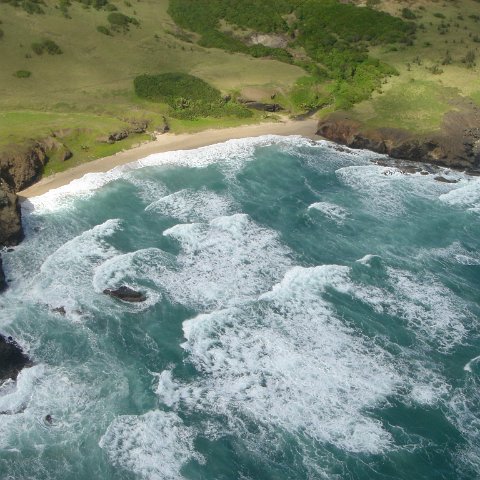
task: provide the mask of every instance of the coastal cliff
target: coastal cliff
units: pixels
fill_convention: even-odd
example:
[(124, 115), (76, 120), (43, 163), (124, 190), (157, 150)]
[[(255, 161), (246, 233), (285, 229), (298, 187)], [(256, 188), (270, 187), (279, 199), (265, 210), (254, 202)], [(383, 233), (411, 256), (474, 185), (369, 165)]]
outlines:
[[(40, 177), (43, 167), (48, 159), (47, 154), (47, 146), (37, 142), (34, 142), (21, 148), (12, 148), (3, 152), (0, 156), (0, 247), (17, 245), (22, 240), (24, 236), (21, 219), (21, 211), (18, 198), (16, 192), (31, 185)], [(6, 283), (2, 269), (1, 256), (0, 259), (0, 292), (6, 288)]]
[[(10, 246), (17, 245), (24, 237), (21, 220), (21, 211), (17, 195), (12, 191), (10, 186), (2, 179), (0, 179), (0, 246)], [(0, 257), (0, 292), (6, 289), (7, 286), (3, 272), (1, 256)]]
[(452, 112), (446, 115), (442, 127), (439, 131), (428, 134), (416, 134), (402, 129), (386, 128), (369, 128), (358, 121), (349, 117), (347, 113), (335, 113), (318, 123), (317, 134), (331, 141), (356, 149), (366, 149), (398, 159), (425, 162), (475, 172), (480, 169), (480, 116), (476, 110), (474, 113)]

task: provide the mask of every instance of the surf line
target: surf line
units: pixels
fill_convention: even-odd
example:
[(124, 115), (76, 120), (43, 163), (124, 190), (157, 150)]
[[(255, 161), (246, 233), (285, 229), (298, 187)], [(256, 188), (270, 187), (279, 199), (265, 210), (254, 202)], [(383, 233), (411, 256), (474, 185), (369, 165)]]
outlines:
[(470, 372), (472, 372), (472, 364), (479, 360), (480, 360), (480, 355), (472, 359), (464, 366), (464, 370)]

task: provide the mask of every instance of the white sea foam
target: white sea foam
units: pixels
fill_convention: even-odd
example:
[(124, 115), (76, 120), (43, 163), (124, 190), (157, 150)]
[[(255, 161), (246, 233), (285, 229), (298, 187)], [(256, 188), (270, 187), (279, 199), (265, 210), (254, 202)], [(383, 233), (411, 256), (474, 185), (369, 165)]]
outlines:
[(10, 381), (0, 385), (0, 412), (3, 414), (12, 414), (21, 412), (26, 409), (34, 393), (34, 389), (38, 381), (43, 375), (45, 370), (43, 365), (37, 365), (30, 368), (26, 368), (20, 372), (16, 382)]
[(165, 231), (165, 235), (178, 241), (182, 249), (177, 259), (180, 271), (173, 276), (164, 278), (164, 283), (175, 300), (186, 305), (194, 305), (203, 309), (223, 307), (245, 301), (267, 289), (279, 278), (290, 265), (290, 251), (280, 243), (277, 234), (256, 224), (245, 214), (218, 217), (208, 223), (180, 224)]
[(388, 269), (392, 285), (395, 290), (394, 296), (387, 300), (389, 304), (387, 308), (390, 313), (404, 318), (423, 340), (429, 342), (433, 341), (437, 348), (447, 350), (462, 342), (467, 332), (465, 325), (470, 317), (450, 290), (441, 284), (432, 277), (421, 280), (408, 272)]
[[(385, 287), (378, 287), (371, 285), (356, 285), (354, 291), (355, 297), (372, 306), (377, 313), (384, 313), (404, 320), (411, 331), (415, 332), (420, 343), (431, 346), (436, 349), (447, 351), (463, 341), (467, 333), (466, 325), (474, 321), (473, 317), (451, 291), (432, 276), (420, 277), (412, 273), (386, 267)], [(366, 256), (359, 263), (371, 266), (372, 260), (380, 257), (372, 256), (365, 262)]]
[(448, 408), (444, 410), (448, 419), (459, 431), (463, 438), (462, 446), (455, 453), (459, 466), (458, 471), (461, 478), (475, 478), (480, 470), (480, 408), (480, 397), (478, 381), (474, 376), (469, 375), (462, 387), (456, 389), (448, 402)]
[(145, 302), (127, 305), (122, 302), (121, 307), (123, 309), (128, 308), (132, 310), (144, 310), (158, 302), (161, 298), (161, 293), (158, 288), (161, 287), (161, 280), (163, 276), (176, 268), (176, 262), (174, 256), (156, 248), (151, 248), (114, 256), (108, 259), (95, 268), (92, 282), (94, 288), (97, 293), (101, 293), (106, 289), (118, 288), (120, 286), (125, 285), (136, 290), (141, 291), (146, 295), (147, 299)]
[(368, 254), (363, 257), (357, 260), (356, 261), (356, 262), (366, 266), (371, 267), (373, 262), (378, 261), (382, 260), (381, 259), (378, 255)]
[(38, 275), (33, 283), (31, 293), (39, 302), (46, 303), (53, 308), (63, 307), (69, 312), (79, 308), (83, 305), (91, 303), (91, 281), (95, 267), (106, 259), (116, 255), (117, 251), (106, 242), (105, 238), (111, 235), (120, 228), (120, 220), (111, 219), (81, 234), (64, 244), (45, 259)]
[(442, 194), (439, 198), (442, 201), (448, 204), (456, 206), (468, 207), (468, 210), (480, 213), (480, 179), (476, 178), (475, 179), (471, 179), (467, 182), (463, 182), (457, 185), (447, 193)]
[(182, 421), (174, 412), (151, 411), (141, 416), (130, 415), (120, 416), (114, 419), (101, 439), (99, 444), (113, 464), (125, 469), (142, 478), (150, 480), (175, 480), (184, 478), (181, 474), (182, 466), (192, 459), (202, 460), (200, 456), (195, 452), (193, 444), (195, 433), (193, 429), (184, 425)]
[(399, 377), (389, 365), (388, 356), (374, 345), (343, 324), (330, 310), (322, 295), (328, 288), (348, 293), (351, 287), (348, 280), (348, 268), (333, 265), (311, 268), (296, 267), (287, 272), (284, 279), (262, 298), (261, 305), (246, 305), (201, 315), (184, 322), (185, 348), (191, 361), (204, 375), (193, 384), (182, 385), (172, 379), (170, 374), (162, 374), (157, 391), (161, 400), (171, 406), (177, 404), (226, 416), (237, 435), (246, 436), (245, 422), (252, 421), (274, 431), (280, 428), (294, 435), (332, 444), (347, 451), (378, 453), (391, 445), (391, 439), (380, 423), (365, 412), (385, 403), (388, 395), (394, 393)]
[(140, 198), (146, 203), (149, 204), (153, 201), (161, 198), (168, 194), (168, 188), (162, 183), (158, 180), (156, 181), (145, 178), (145, 173), (141, 170), (134, 170), (134, 171), (127, 173), (124, 177), (125, 180), (132, 184), (138, 189)]
[(154, 211), (177, 219), (184, 222), (208, 221), (220, 216), (224, 216), (233, 212), (233, 202), (226, 197), (204, 189), (199, 191), (184, 189), (159, 199), (151, 203), (147, 206), (146, 211)]
[(472, 372), (472, 366), (476, 364), (480, 360), (480, 356), (478, 356), (473, 358), (464, 366), (464, 370), (468, 372)]
[(101, 173), (88, 173), (81, 178), (73, 181), (66, 185), (50, 191), (38, 197), (34, 197), (23, 203), (22, 207), (25, 213), (37, 210), (41, 212), (55, 211), (69, 206), (75, 197), (91, 195), (94, 191), (114, 181), (127, 177), (127, 180), (132, 181), (132, 171), (146, 167), (154, 167), (171, 165), (194, 168), (204, 168), (215, 163), (219, 164), (226, 175), (231, 176), (240, 170), (246, 161), (254, 158), (255, 148), (263, 146), (268, 146), (274, 144), (282, 145), (286, 148), (290, 148), (292, 144), (305, 144), (307, 140), (299, 136), (291, 136), (287, 137), (272, 135), (230, 140), (226, 142), (191, 150), (183, 150), (153, 154), (137, 161), (117, 167), (107, 172)]
[(418, 174), (406, 175), (397, 168), (370, 164), (368, 165), (357, 165), (341, 168), (336, 171), (336, 175), (341, 182), (358, 192), (362, 197), (363, 203), (366, 209), (372, 209), (386, 215), (400, 215), (405, 213), (405, 202), (415, 196), (431, 200), (444, 197), (450, 191), (468, 183), (468, 179), (463, 176), (459, 184), (452, 184), (435, 181), (433, 176), (425, 176)]
[(438, 258), (446, 261), (450, 263), (454, 263), (462, 265), (480, 265), (480, 252), (477, 250), (474, 251), (468, 250), (458, 242), (453, 242), (452, 244), (443, 248), (421, 250), (421, 254), (424, 256)]
[[(105, 411), (105, 404), (114, 404), (128, 392), (128, 383), (116, 366), (110, 363), (108, 372), (113, 378), (97, 373), (91, 382), (83, 382), (79, 380), (83, 373), (81, 367), (74, 374), (63, 367), (52, 367), (39, 364), (21, 371), (15, 384), (9, 386), (8, 391), (0, 393), (1, 409), (7, 413), (1, 416), (0, 429), (0, 448), (7, 449), (22, 445), (41, 450), (45, 445), (71, 445), (70, 455), (80, 445), (82, 440), (94, 430), (91, 419), (95, 418), (97, 423), (102, 424)], [(46, 423), (45, 417), (49, 413), (52, 417), (52, 424)], [(93, 365), (87, 365), (85, 371), (90, 374), (88, 368)]]
[(309, 210), (313, 209), (320, 212), (328, 218), (338, 223), (342, 223), (346, 219), (347, 215), (347, 211), (343, 208), (338, 205), (327, 202), (318, 202), (311, 204), (308, 208)]

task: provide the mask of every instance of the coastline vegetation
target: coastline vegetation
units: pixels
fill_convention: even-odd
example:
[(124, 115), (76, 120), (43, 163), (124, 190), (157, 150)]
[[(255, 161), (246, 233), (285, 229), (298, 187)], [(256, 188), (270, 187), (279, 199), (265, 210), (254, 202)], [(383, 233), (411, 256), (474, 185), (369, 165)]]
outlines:
[[(407, 7), (391, 0), (377, 0), (340, 2), (335, 0), (144, 0), (133, 2), (118, 0), (1, 0), (0, 5), (2, 71), (0, 75), (0, 148), (49, 135), (56, 130), (72, 130), (63, 140), (74, 155), (57, 167), (62, 168), (108, 153), (114, 153), (150, 136), (134, 133), (127, 138), (108, 145), (99, 143), (98, 139), (126, 126), (131, 119), (147, 120), (150, 133), (167, 118), (172, 131), (196, 131), (202, 128), (256, 122), (272, 115), (247, 109), (238, 99), (281, 104), (290, 115), (318, 110), (319, 119), (338, 109), (374, 127), (385, 125), (419, 131), (437, 129), (445, 113), (454, 109), (464, 100), (480, 104), (478, 20), (478, 3), (473, 0), (463, 0), (446, 4), (411, 2)], [(154, 98), (136, 89), (135, 79), (173, 74), (191, 75), (199, 81), (173, 93), (170, 97)], [(214, 91), (216, 95), (209, 97), (206, 91)], [(4, 119), (18, 118), (13, 124)]]
[(187, 120), (193, 120), (203, 117), (221, 118), (231, 116), (239, 118), (249, 118), (253, 116), (252, 112), (245, 107), (232, 101), (230, 96), (222, 97), (220, 91), (198, 77), (183, 73), (168, 73), (159, 75), (139, 75), (134, 80), (135, 92), (137, 96), (151, 101), (168, 104), (170, 108), (169, 112), (172, 117)]

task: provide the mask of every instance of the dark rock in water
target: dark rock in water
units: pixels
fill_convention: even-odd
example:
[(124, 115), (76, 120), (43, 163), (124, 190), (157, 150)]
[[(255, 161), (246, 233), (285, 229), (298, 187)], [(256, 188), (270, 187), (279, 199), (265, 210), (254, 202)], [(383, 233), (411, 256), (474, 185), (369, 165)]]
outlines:
[(146, 301), (146, 296), (142, 293), (134, 290), (126, 286), (122, 286), (117, 289), (106, 289), (102, 292), (105, 294), (124, 301), (129, 302), (142, 302)]
[(62, 306), (60, 307), (59, 307), (52, 309), (52, 312), (57, 313), (58, 313), (63, 316), (67, 315), (66, 314), (66, 311), (64, 307)]
[(459, 181), (460, 180), (448, 179), (442, 176), (437, 176), (433, 178), (435, 180), (442, 183), (458, 183)]
[(10, 378), (11, 379), (16, 380), (19, 372), (26, 367), (32, 366), (32, 363), (28, 356), (24, 354), (20, 346), (10, 337), (5, 337), (0, 334), (0, 382)]
[(0, 293), (7, 289), (7, 283), (5, 279), (5, 276), (3, 271), (2, 260), (0, 255)]

